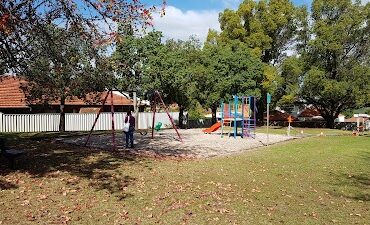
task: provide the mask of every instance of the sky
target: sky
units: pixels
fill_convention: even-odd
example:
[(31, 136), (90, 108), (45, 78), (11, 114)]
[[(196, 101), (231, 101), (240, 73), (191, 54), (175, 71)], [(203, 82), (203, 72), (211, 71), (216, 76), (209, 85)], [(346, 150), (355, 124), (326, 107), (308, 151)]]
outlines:
[[(162, 31), (165, 39), (178, 39), (185, 40), (192, 36), (196, 36), (201, 42), (205, 41), (209, 28), (220, 31), (218, 19), (219, 13), (227, 8), (236, 9), (243, 0), (167, 0), (166, 15), (162, 17), (158, 15), (154, 15), (154, 29), (158, 31)], [(310, 5), (311, 0), (293, 0), (294, 4), (299, 5)]]
[[(220, 31), (218, 19), (219, 13), (227, 8), (236, 9), (243, 0), (167, 0), (166, 15), (162, 17), (158, 15), (154, 15), (154, 29), (158, 31), (162, 31), (165, 39), (177, 39), (186, 40), (191, 36), (196, 36), (201, 42), (205, 41), (209, 28)], [(309, 8), (311, 4), (312, 0), (293, 0), (293, 3), (298, 6), (306, 5)], [(370, 2), (370, 0), (362, 0), (363, 3)]]

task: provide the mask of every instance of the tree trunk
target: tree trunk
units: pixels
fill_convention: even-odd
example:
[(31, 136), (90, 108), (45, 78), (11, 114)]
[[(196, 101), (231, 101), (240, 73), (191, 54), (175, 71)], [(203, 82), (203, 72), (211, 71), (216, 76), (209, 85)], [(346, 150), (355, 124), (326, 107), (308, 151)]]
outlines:
[(65, 97), (63, 97), (65, 96), (61, 97), (60, 110), (60, 119), (59, 128), (59, 132), (65, 132), (65, 113), (64, 109), (65, 105)]
[(184, 118), (184, 114), (185, 106), (184, 108), (181, 104), (179, 107), (179, 128), (183, 129), (184, 128), (183, 124)]
[(265, 90), (261, 90), (261, 98), (257, 100), (257, 120), (258, 124), (264, 124), (264, 113), (266, 109), (267, 100), (267, 96), (266, 98), (267, 92)]
[(328, 116), (323, 116), (324, 120), (325, 118), (326, 124), (326, 128), (334, 129), (335, 123), (336, 116), (335, 118), (335, 116), (327, 115)]
[(212, 124), (218, 123), (217, 122), (217, 116), (216, 118), (217, 110), (217, 105), (212, 105), (211, 109), (212, 111)]

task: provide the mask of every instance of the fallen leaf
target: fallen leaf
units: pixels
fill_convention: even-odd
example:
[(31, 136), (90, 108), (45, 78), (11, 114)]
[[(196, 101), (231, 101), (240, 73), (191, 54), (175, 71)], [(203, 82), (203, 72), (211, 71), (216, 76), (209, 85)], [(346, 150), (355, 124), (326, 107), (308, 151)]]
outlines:
[(127, 211), (123, 210), (123, 211), (118, 214), (122, 217), (120, 218), (122, 218), (126, 220), (129, 218), (128, 213)]
[(43, 200), (47, 199), (47, 196), (43, 194), (41, 195), (40, 195), (37, 197), (41, 200)]
[(21, 204), (22, 206), (29, 205), (30, 205), (30, 201), (28, 200), (24, 200)]

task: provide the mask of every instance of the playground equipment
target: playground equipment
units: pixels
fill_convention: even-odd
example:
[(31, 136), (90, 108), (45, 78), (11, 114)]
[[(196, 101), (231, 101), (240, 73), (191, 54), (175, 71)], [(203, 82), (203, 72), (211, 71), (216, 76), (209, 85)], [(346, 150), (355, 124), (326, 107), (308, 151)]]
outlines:
[[(111, 99), (110, 105), (111, 107), (111, 117), (112, 137), (112, 150), (116, 150), (116, 146), (115, 129), (114, 106), (113, 89), (109, 89), (111, 90), (108, 90), (106, 95), (104, 99), (97, 115), (91, 128), (87, 139), (84, 145), (86, 147), (90, 139), (95, 126), (99, 118), (99, 117), (103, 111), (105, 105), (108, 97), (109, 95)], [(135, 115), (137, 115), (138, 110), (137, 105), (136, 92), (133, 92), (133, 103)], [(128, 97), (130, 97), (118, 90), (115, 90)], [(143, 135), (146, 135), (145, 130), (144, 132), (139, 132)], [(137, 123), (137, 119), (136, 118), (136, 123)], [(137, 128), (137, 124), (135, 125)]]
[(221, 126), (221, 122), (218, 122), (216, 123), (210, 127), (201, 131), (205, 132), (203, 133), (209, 133), (207, 134), (217, 131)]
[(238, 127), (241, 126), (241, 131), (240, 135), (243, 139), (243, 137), (250, 137), (255, 138), (256, 122), (256, 113), (257, 109), (256, 104), (256, 98), (253, 96), (239, 96), (233, 95), (233, 101), (231, 101), (227, 104), (221, 102), (221, 137), (223, 137), (224, 133), (228, 133), (229, 136), (233, 135), (235, 139), (238, 135)]
[(160, 122), (159, 122), (155, 125), (154, 130), (158, 132), (158, 130), (159, 132), (162, 126), (162, 123)]
[(152, 127), (152, 140), (154, 137), (154, 129), (158, 129), (159, 130), (162, 125), (162, 123), (161, 122), (159, 128), (157, 123), (157, 126), (155, 126), (155, 116), (157, 109), (157, 103), (158, 103), (163, 106), (171, 122), (172, 126), (175, 130), (178, 136), (180, 141), (183, 142), (183, 141), (173, 120), (173, 119), (169, 113), (165, 104), (159, 92), (155, 90), (151, 96), (151, 102), (153, 114)]
[(84, 145), (85, 146), (87, 146), (95, 126), (104, 107), (107, 99), (110, 94), (111, 98), (111, 115), (112, 133), (112, 150), (116, 150), (115, 133), (115, 125), (114, 112), (113, 95), (113, 91), (112, 89), (108, 91), (102, 103), (102, 105), (98, 113), (92, 126), (87, 139)]
[[(107, 100), (108, 96), (112, 97), (111, 98), (111, 113), (112, 135), (112, 150), (116, 150), (115, 129), (114, 107), (113, 98), (113, 91), (112, 89), (107, 92), (107, 94), (103, 101), (100, 109), (98, 113), (90, 130), (88, 137), (85, 142), (84, 146), (87, 146), (92, 134), (100, 115), (102, 112)], [(153, 96), (153, 115), (152, 136), (153, 139), (154, 135), (154, 131), (155, 117), (157, 102), (159, 101), (163, 106), (171, 122), (174, 129), (175, 129), (178, 136), (181, 142), (183, 142), (179, 133), (174, 123), (172, 118), (169, 113), (166, 106), (163, 101), (159, 92), (158, 91), (154, 91)], [(137, 111), (136, 92), (135, 94), (134, 92), (134, 106), (135, 114)], [(145, 135), (148, 133), (145, 131), (140, 131), (141, 135)], [(158, 131), (162, 125), (162, 123), (159, 124), (161, 125), (158, 127)], [(138, 121), (137, 117), (136, 119), (136, 123)]]

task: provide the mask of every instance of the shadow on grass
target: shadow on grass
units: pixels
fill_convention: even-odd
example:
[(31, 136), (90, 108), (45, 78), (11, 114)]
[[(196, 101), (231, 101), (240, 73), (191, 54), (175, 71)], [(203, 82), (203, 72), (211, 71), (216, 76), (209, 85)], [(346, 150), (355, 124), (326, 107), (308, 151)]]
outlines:
[(342, 183), (343, 186), (350, 186), (353, 190), (349, 193), (337, 193), (337, 195), (356, 200), (366, 201), (370, 201), (370, 194), (368, 190), (369, 190), (370, 186), (370, 175), (363, 175), (365, 174), (357, 175), (353, 175), (343, 174), (341, 179), (345, 182)]
[[(89, 148), (81, 147), (65, 144), (59, 142), (43, 141), (39, 141), (28, 138), (18, 138), (14, 136), (8, 137), (8, 147), (25, 151), (24, 155), (18, 159), (16, 165), (17, 173), (29, 174), (31, 178), (47, 177), (54, 176), (63, 176), (66, 174), (80, 178), (73, 182), (79, 183), (81, 179), (88, 180), (90, 186), (97, 190), (106, 190), (113, 194), (117, 195), (120, 200), (132, 196), (128, 193), (124, 193), (124, 188), (136, 182), (136, 178), (122, 173), (120, 169), (121, 166), (133, 164), (139, 160), (137, 155), (130, 154), (124, 151), (105, 151)], [(6, 157), (0, 157), (0, 176), (12, 175), (15, 171), (9, 169)], [(19, 187), (1, 180), (0, 179), (0, 188), (15, 189)], [(145, 161), (148, 165), (145, 166), (150, 167), (150, 161)], [(66, 181), (66, 185), (70, 185), (71, 181)]]
[(1, 179), (0, 180), (0, 190), (1, 190), (17, 189), (18, 187), (18, 186), (7, 181), (5, 181)]
[[(342, 196), (346, 198), (353, 199), (359, 201), (370, 201), (370, 173), (365, 171), (361, 173), (350, 174), (346, 173), (336, 174), (336, 180), (334, 184), (337, 188), (332, 193), (337, 196)], [(370, 163), (370, 152), (362, 152), (359, 156), (360, 160)], [(346, 192), (342, 191), (346, 187)]]

